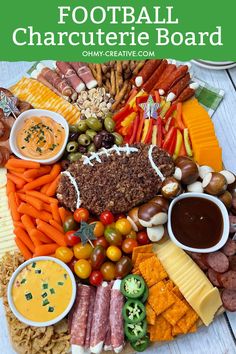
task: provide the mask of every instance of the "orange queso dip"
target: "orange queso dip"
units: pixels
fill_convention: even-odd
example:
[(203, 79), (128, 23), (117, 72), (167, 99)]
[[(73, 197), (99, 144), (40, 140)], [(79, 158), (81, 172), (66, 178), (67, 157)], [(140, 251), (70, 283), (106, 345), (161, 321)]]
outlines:
[(26, 266), (17, 276), (13, 284), (12, 291), (12, 297), (15, 308), (22, 316), (29, 320), (36, 322), (46, 322), (54, 319), (63, 313), (69, 305), (72, 295), (72, 282), (69, 275), (64, 268), (54, 261), (44, 260), (41, 261), (33, 262)]
[(52, 118), (44, 116), (39, 117), (33, 116), (25, 120), (22, 128), (18, 131), (17, 136), (17, 145), (22, 155), (23, 155), (29, 158), (39, 159), (47, 159), (52, 157), (56, 155), (60, 150), (64, 142), (65, 138), (65, 130), (63, 126), (52, 119)]

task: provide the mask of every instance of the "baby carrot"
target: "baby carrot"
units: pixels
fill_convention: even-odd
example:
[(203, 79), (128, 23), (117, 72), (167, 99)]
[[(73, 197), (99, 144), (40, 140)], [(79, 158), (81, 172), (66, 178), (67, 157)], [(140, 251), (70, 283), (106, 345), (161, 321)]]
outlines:
[(56, 221), (52, 219), (50, 220), (49, 221), (50, 225), (54, 227), (59, 231), (63, 233), (64, 233), (64, 230), (62, 226)]
[(26, 182), (21, 178), (14, 175), (10, 173), (7, 173), (7, 178), (10, 180), (16, 185), (17, 189), (20, 189), (24, 187), (22, 186), (24, 186)]
[(58, 203), (58, 200), (54, 198), (49, 197), (42, 193), (38, 191), (35, 191), (31, 190), (33, 191), (29, 190), (31, 191), (26, 191), (26, 194), (29, 195), (30, 195), (36, 198), (41, 200), (46, 203), (50, 204), (51, 203)]
[(72, 215), (72, 213), (64, 208), (65, 207), (60, 207), (59, 209), (60, 219), (61, 217), (61, 222), (64, 223), (67, 217)]
[(49, 221), (52, 217), (53, 216), (49, 213), (45, 211), (38, 211), (37, 209), (30, 205), (26, 203), (21, 203), (19, 207), (18, 208), (18, 212), (22, 214), (25, 214), (32, 217), (36, 219), (40, 219), (45, 221)]
[(55, 180), (51, 182), (48, 188), (47, 187), (46, 195), (50, 196), (50, 197), (55, 195), (56, 193), (57, 188), (59, 183), (60, 177), (60, 175), (58, 175), (55, 179)]
[(52, 243), (52, 239), (48, 237), (43, 233), (37, 229), (35, 228), (31, 230), (30, 235), (31, 237), (36, 238), (41, 242), (44, 243), (49, 244), (47, 243)]
[(28, 169), (28, 170), (24, 172), (24, 177), (27, 178), (31, 178), (35, 179), (46, 174), (49, 174), (51, 170), (51, 167), (49, 166), (42, 166), (38, 169)]
[(50, 185), (50, 183), (46, 183), (48, 184), (43, 185), (40, 190), (41, 193), (46, 194), (47, 191)]
[(15, 193), (16, 192), (11, 192), (8, 197), (8, 201), (11, 213), (13, 220), (14, 221), (20, 221), (20, 214), (18, 210), (17, 211), (18, 207), (16, 202)]
[(35, 169), (40, 168), (40, 163), (31, 161), (23, 160), (14, 158), (10, 158), (12, 159), (9, 159), (5, 166), (5, 167), (10, 169), (13, 168), (33, 168)]
[(12, 175), (13, 173), (13, 175), (22, 179), (26, 182), (31, 182), (34, 180), (31, 178), (26, 178), (24, 175), (24, 174), (16, 172), (11, 170), (12, 171), (10, 171)]
[(30, 251), (21, 240), (17, 237), (15, 239), (16, 244), (23, 256), (25, 260), (27, 260), (33, 257), (32, 253)]
[(35, 248), (35, 247), (32, 241), (26, 231), (22, 229), (19, 227), (18, 227), (14, 229), (14, 233), (16, 236), (18, 238), (24, 243), (31, 252), (34, 252)]
[(52, 213), (51, 205), (46, 203), (43, 203), (43, 210), (45, 210), (51, 213)]
[(58, 247), (59, 247), (57, 243), (50, 243), (52, 244), (42, 245), (41, 245), (35, 248), (34, 256), (46, 256), (54, 253)]
[(25, 227), (21, 221), (14, 221), (13, 224), (15, 228), (19, 227), (25, 230)]
[(51, 203), (50, 206), (51, 206), (52, 214), (54, 220), (58, 222), (57, 223), (61, 224), (61, 220), (60, 215), (58, 209), (58, 205), (54, 203)]
[(53, 227), (49, 224), (39, 219), (36, 220), (38, 230), (39, 230), (44, 233), (60, 246), (66, 246), (66, 243), (64, 238), (64, 234)]
[(43, 202), (40, 200), (34, 197), (19, 193), (18, 194), (19, 198), (23, 201), (26, 202), (31, 205), (38, 210), (43, 210)]
[(25, 169), (23, 168), (10, 168), (9, 171), (12, 172), (13, 171), (14, 172), (23, 174), (25, 171)]
[(24, 190), (32, 190), (42, 186), (49, 183), (53, 181), (55, 177), (54, 177), (49, 174), (42, 176), (38, 178), (33, 181), (26, 184), (25, 183)]
[(15, 192), (16, 191), (16, 187), (13, 181), (9, 179), (7, 179), (7, 184), (6, 186), (7, 194), (8, 196), (11, 192)]
[(35, 226), (30, 217), (31, 216), (26, 215), (22, 215), (21, 218), (22, 223), (24, 226), (24, 227), (30, 236), (30, 234), (31, 230), (35, 228)]

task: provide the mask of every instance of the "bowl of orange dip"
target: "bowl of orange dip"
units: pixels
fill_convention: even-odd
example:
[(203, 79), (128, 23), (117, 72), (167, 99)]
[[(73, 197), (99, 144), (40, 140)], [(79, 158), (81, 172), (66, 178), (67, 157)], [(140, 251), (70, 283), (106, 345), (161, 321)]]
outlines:
[(69, 127), (67, 121), (59, 114), (53, 111), (38, 109), (33, 109), (24, 112), (17, 118), (12, 128), (10, 136), (10, 146), (13, 153), (21, 159), (35, 161), (44, 164), (53, 164), (61, 158), (64, 152), (68, 138), (69, 132)]

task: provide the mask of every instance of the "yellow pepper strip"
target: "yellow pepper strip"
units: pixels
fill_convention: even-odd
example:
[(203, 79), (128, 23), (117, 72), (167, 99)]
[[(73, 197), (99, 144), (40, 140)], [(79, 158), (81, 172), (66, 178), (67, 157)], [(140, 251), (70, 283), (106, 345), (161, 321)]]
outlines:
[(193, 153), (191, 147), (189, 135), (188, 128), (185, 128), (184, 131), (184, 143), (186, 151), (188, 156), (191, 157), (193, 156)]
[(132, 109), (133, 108), (136, 106), (136, 98), (140, 97), (141, 96), (148, 96), (145, 92), (141, 90), (141, 91), (138, 92), (129, 103), (129, 105)]
[(149, 125), (149, 119), (145, 119), (144, 124), (143, 132), (141, 140), (141, 142), (144, 142), (148, 131)]
[(176, 144), (173, 156), (174, 161), (178, 156), (182, 145), (183, 139), (182, 133), (178, 130), (177, 131), (177, 135)]
[(166, 102), (163, 106), (161, 110), (161, 111), (160, 115), (163, 119), (169, 109), (171, 105), (171, 103), (170, 102)]
[(121, 126), (126, 127), (130, 125), (134, 120), (137, 114), (136, 112), (133, 112), (130, 114), (122, 121)]
[(152, 139), (152, 145), (157, 145), (157, 125), (155, 125), (153, 126)]

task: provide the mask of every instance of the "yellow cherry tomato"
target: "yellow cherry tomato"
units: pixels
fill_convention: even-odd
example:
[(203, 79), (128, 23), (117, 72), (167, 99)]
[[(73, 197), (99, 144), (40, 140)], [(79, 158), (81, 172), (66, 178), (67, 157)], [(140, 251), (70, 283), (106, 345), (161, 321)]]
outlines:
[(79, 243), (73, 247), (74, 256), (78, 259), (86, 259), (90, 258), (91, 255), (93, 250), (93, 247), (88, 243), (84, 245), (81, 243)]
[(130, 230), (132, 231), (127, 235), (126, 234), (126, 238), (130, 238), (135, 239), (137, 238), (137, 234), (134, 230)]
[(87, 279), (90, 275), (92, 271), (92, 268), (90, 264), (87, 260), (83, 259), (81, 259), (77, 261), (74, 266), (74, 270), (77, 276), (82, 279)]
[(118, 219), (115, 224), (116, 229), (123, 235), (127, 235), (131, 232), (132, 228), (132, 227), (130, 223), (126, 218), (120, 218), (122, 219)]
[(121, 258), (122, 254), (121, 249), (117, 247), (112, 245), (110, 246), (109, 246), (106, 252), (107, 257), (112, 261), (116, 262), (117, 261)]
[(72, 259), (74, 255), (71, 249), (67, 247), (58, 247), (55, 252), (55, 257), (66, 263), (69, 263)]
[(115, 264), (111, 262), (106, 262), (101, 266), (100, 270), (103, 276), (103, 279), (107, 281), (110, 281), (114, 279), (115, 277)]
[(100, 237), (104, 235), (104, 228), (105, 230), (104, 226), (101, 221), (97, 221), (90, 223), (92, 224), (96, 224), (94, 229), (94, 233), (95, 237), (99, 238)]

